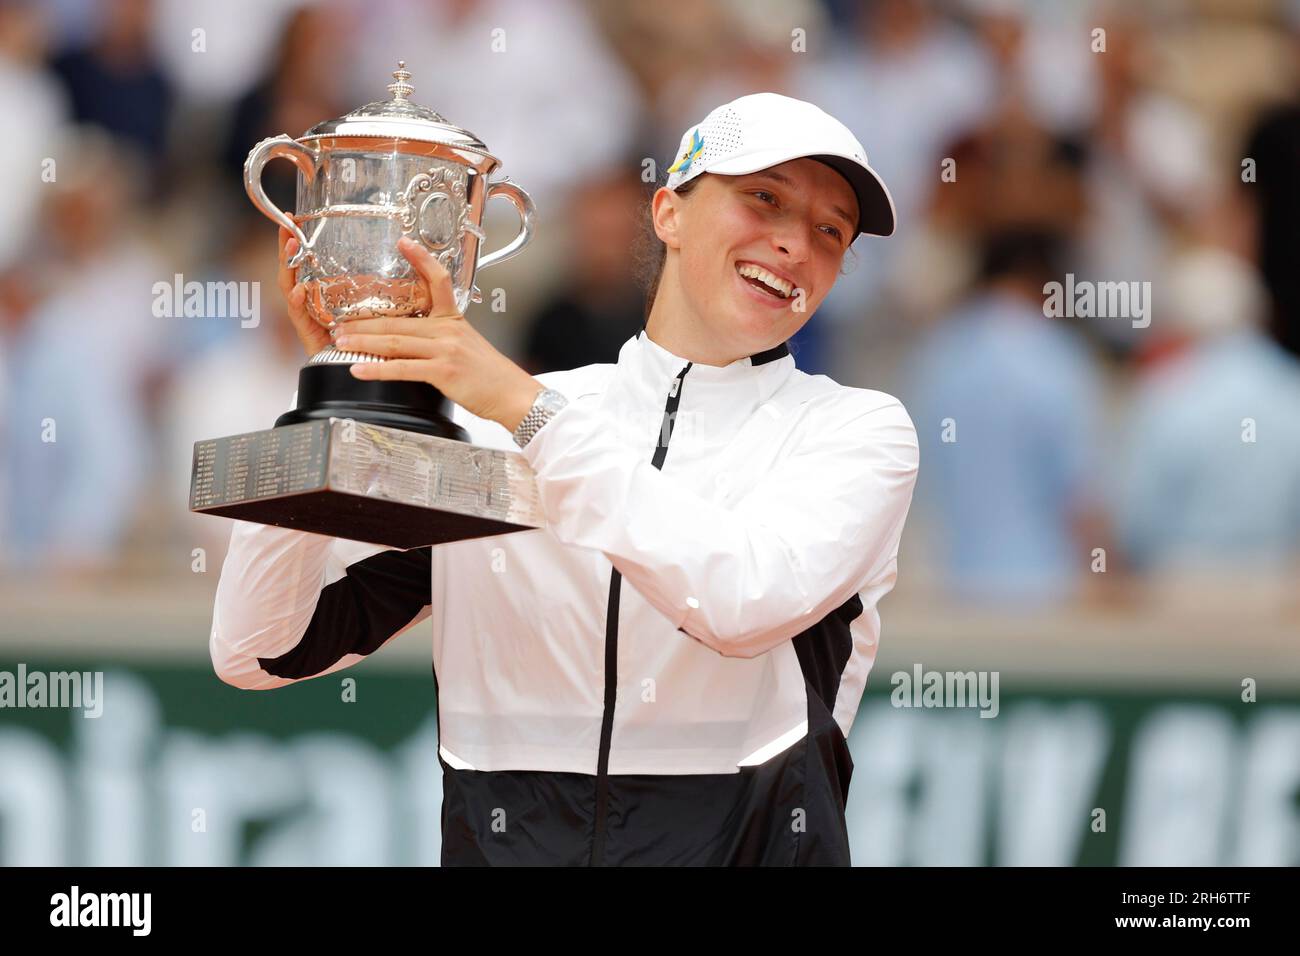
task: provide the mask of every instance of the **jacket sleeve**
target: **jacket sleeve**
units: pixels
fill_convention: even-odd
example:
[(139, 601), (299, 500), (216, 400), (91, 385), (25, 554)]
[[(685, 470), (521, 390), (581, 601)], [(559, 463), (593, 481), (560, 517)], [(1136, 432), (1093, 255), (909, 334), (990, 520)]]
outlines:
[(805, 428), (798, 445), (750, 492), (735, 502), (717, 503), (691, 491), (618, 442), (619, 425), (593, 401), (570, 401), (535, 435), (522, 452), (534, 469), (550, 530), (562, 543), (600, 549), (636, 589), (677, 627), (724, 656), (753, 657), (798, 634), (869, 585), (892, 586), (899, 540), (910, 504), (919, 458), (916, 431), (901, 402), (883, 393), (872, 391), (867, 399)]
[(430, 615), (431, 559), (430, 546), (406, 551), (236, 520), (217, 589), (209, 648), (215, 671), (224, 682), (245, 689), (270, 689), (351, 666)]

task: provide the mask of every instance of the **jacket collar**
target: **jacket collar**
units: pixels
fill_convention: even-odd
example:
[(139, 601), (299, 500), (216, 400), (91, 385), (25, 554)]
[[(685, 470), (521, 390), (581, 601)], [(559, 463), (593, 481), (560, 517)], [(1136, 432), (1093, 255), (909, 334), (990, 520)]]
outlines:
[(716, 411), (719, 405), (746, 416), (757, 406), (771, 397), (795, 369), (795, 363), (787, 345), (782, 343), (773, 348), (722, 366), (698, 364), (675, 354), (652, 340), (644, 328), (621, 347), (616, 366), (616, 376), (635, 393), (637, 404), (662, 410), (674, 379), (689, 365), (684, 380), (682, 406), (701, 407), (707, 405)]
[[(749, 357), (750, 366), (759, 366), (791, 354), (787, 344), (783, 342), (769, 349), (755, 354)], [(652, 346), (663, 351), (668, 352), (649, 339), (647, 327), (643, 324), (642, 330), (637, 334), (637, 338), (644, 339)], [(675, 356), (680, 361), (686, 361)]]

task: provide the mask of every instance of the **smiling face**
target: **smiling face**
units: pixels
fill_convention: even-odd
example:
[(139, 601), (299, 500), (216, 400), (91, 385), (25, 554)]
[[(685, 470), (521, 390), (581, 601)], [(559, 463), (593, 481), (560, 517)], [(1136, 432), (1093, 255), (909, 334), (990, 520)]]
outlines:
[(704, 173), (688, 196), (660, 188), (653, 201), (654, 231), (667, 247), (667, 257), (649, 325), (651, 336), (679, 354), (699, 355), (706, 364), (722, 365), (787, 341), (811, 316), (831, 289), (856, 230), (858, 207), (853, 189), (839, 173), (817, 160), (800, 158), (753, 173), (735, 176)]

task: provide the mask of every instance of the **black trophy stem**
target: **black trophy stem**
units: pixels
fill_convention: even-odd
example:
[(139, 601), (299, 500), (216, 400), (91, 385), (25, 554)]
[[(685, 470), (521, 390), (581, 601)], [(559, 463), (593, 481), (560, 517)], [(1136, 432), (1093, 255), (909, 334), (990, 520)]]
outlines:
[(303, 366), (300, 372), (296, 409), (285, 413), (275, 423), (277, 427), (333, 417), (400, 429), (469, 443), (469, 434), (450, 419), (452, 403), (433, 386), (422, 382), (383, 380), (361, 380), (352, 375), (347, 363), (318, 363)]

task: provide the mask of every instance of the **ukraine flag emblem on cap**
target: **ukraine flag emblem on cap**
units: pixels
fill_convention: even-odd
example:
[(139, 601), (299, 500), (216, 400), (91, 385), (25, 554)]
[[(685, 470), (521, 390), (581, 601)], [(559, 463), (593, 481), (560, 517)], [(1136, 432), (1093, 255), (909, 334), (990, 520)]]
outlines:
[(693, 133), (691, 142), (678, 161), (668, 169), (668, 173), (685, 172), (690, 168), (692, 162), (701, 154), (703, 147), (703, 140), (697, 128)]

